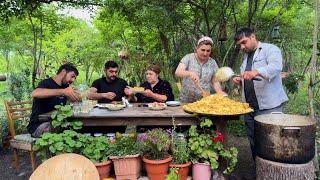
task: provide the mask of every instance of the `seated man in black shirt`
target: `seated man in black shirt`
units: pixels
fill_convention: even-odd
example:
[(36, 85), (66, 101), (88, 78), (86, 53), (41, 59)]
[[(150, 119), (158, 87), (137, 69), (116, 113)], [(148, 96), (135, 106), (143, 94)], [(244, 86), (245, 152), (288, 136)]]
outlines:
[(91, 100), (98, 100), (98, 103), (109, 103), (113, 101), (121, 101), (122, 97), (126, 96), (130, 100), (133, 96), (133, 92), (126, 86), (128, 85), (126, 81), (122, 79), (117, 77), (118, 69), (118, 65), (116, 62), (112, 61), (107, 61), (105, 64), (104, 73), (105, 71), (105, 77), (100, 78), (96, 80), (93, 82), (88, 94), (88, 98)]
[(34, 137), (39, 137), (45, 132), (50, 132), (51, 128), (50, 122), (40, 122), (38, 118), (39, 115), (49, 112), (54, 110), (54, 106), (61, 104), (65, 105), (68, 99), (71, 101), (79, 101), (80, 97), (69, 85), (75, 80), (79, 73), (77, 69), (71, 64), (65, 64), (59, 67), (57, 74), (54, 77), (42, 80), (37, 87), (32, 93), (33, 100), (32, 111), (30, 118), (30, 121), (28, 125), (28, 130), (30, 134)]
[(137, 102), (147, 103), (150, 102), (160, 102), (173, 101), (174, 97), (171, 86), (169, 82), (161, 79), (159, 77), (160, 71), (161, 71), (159, 66), (157, 65), (151, 65), (147, 68), (146, 75), (146, 81), (140, 85), (141, 88), (142, 86), (145, 90), (141, 93), (136, 94), (137, 100)]

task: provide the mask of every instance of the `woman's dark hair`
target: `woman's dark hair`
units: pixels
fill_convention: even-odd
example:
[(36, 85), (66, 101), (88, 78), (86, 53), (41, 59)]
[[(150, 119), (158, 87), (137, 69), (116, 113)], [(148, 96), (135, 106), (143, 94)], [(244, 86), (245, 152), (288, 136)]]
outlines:
[(240, 28), (235, 34), (234, 39), (236, 42), (240, 40), (244, 37), (248, 37), (255, 33), (254, 29), (246, 27), (242, 28)]
[(58, 70), (57, 73), (58, 74), (63, 70), (64, 70), (68, 73), (70, 72), (74, 72), (76, 75), (77, 77), (79, 74), (79, 73), (76, 67), (71, 63), (68, 63), (61, 65)]
[(159, 74), (161, 71), (159, 66), (154, 64), (151, 65), (146, 69), (154, 72), (157, 74)]
[(105, 64), (105, 69), (112, 68), (118, 68), (119, 67), (117, 63), (111, 60), (109, 62), (108, 60)]

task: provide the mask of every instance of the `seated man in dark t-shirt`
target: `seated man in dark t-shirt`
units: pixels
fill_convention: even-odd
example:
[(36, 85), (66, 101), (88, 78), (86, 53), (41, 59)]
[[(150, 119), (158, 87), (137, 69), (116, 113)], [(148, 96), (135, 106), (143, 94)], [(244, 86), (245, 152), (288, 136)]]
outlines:
[(118, 65), (116, 62), (112, 61), (107, 61), (105, 64), (104, 73), (105, 71), (105, 76), (96, 80), (93, 82), (88, 94), (88, 98), (91, 100), (98, 100), (98, 103), (109, 103), (113, 101), (121, 101), (123, 96), (127, 96), (128, 100), (129, 100), (133, 98), (133, 92), (126, 86), (128, 85), (126, 81), (122, 79), (117, 77), (118, 69)]
[(30, 118), (30, 121), (27, 128), (29, 133), (34, 137), (39, 137), (45, 132), (50, 132), (51, 128), (50, 122), (40, 122), (38, 118), (39, 115), (49, 112), (54, 110), (54, 106), (61, 104), (65, 105), (68, 99), (71, 101), (80, 101), (80, 96), (69, 86), (75, 79), (78, 74), (78, 70), (71, 64), (65, 64), (59, 67), (57, 74), (54, 77), (42, 80), (37, 87), (32, 93), (33, 100), (32, 111)]

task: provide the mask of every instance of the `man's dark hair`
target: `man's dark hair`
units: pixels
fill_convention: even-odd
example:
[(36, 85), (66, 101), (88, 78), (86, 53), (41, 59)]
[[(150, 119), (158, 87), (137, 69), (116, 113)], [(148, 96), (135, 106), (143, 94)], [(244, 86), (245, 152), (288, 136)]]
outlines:
[(109, 62), (108, 60), (105, 64), (105, 69), (112, 68), (118, 68), (119, 67), (117, 63), (111, 60)]
[(235, 34), (234, 39), (236, 42), (240, 40), (244, 37), (248, 37), (255, 33), (254, 30), (254, 29), (246, 27), (239, 29)]
[(77, 77), (79, 73), (77, 69), (74, 65), (70, 63), (66, 63), (66, 64), (61, 65), (58, 70), (57, 74), (58, 74), (63, 70), (64, 70), (68, 73), (70, 72), (74, 72), (76, 75)]

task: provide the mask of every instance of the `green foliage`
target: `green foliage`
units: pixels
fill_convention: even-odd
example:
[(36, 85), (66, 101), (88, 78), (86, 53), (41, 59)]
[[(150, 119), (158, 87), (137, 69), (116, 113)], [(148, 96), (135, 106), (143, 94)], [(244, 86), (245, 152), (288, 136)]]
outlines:
[(172, 163), (173, 164), (183, 164), (189, 161), (190, 150), (189, 149), (187, 141), (185, 138), (182, 138), (174, 137), (171, 146), (171, 150), (173, 158)]
[(71, 118), (73, 114), (73, 110), (71, 105), (56, 105), (55, 107), (55, 111), (53, 111), (51, 115), (52, 120), (51, 124), (52, 123), (53, 128), (60, 127), (63, 129), (68, 129), (77, 130), (82, 128), (83, 123), (79, 120), (71, 120), (70, 122), (70, 116)]
[(178, 169), (179, 168), (171, 168), (169, 169), (169, 173), (166, 177), (166, 180), (179, 180), (179, 177), (177, 173)]
[(170, 137), (168, 133), (164, 130), (160, 128), (154, 128), (156, 129), (149, 130), (147, 133), (139, 134), (138, 139), (142, 144), (144, 148), (143, 147), (143, 152), (146, 157), (153, 160), (160, 160), (164, 159), (168, 155), (168, 151), (170, 147)]
[[(297, 93), (293, 94), (288, 94), (289, 101), (285, 104), (284, 109), (284, 113), (291, 114), (309, 115), (310, 111), (309, 113), (308, 95), (307, 86), (308, 82), (304, 80), (300, 86), (299, 92), (298, 90)], [(316, 96), (315, 98), (317, 98)]]
[(209, 119), (202, 119), (200, 124), (201, 130), (197, 130), (197, 126), (191, 126), (189, 130), (189, 136), (188, 145), (191, 151), (191, 157), (193, 162), (199, 162), (211, 164), (210, 165), (212, 169), (219, 169), (219, 160), (224, 159), (227, 161), (227, 168), (222, 172), (226, 174), (230, 174), (235, 168), (237, 161), (237, 156), (238, 152), (236, 148), (232, 147), (228, 150), (224, 148), (222, 143), (223, 137), (217, 141), (214, 139), (217, 134), (208, 128), (212, 125), (212, 121)]
[(297, 92), (299, 89), (299, 87), (300, 81), (301, 83), (304, 79), (303, 75), (301, 75), (297, 73), (289, 73), (289, 74), (285, 79), (284, 77), (283, 83), (284, 85), (288, 91), (288, 92), (293, 94)]
[(136, 136), (122, 136), (118, 138), (117, 138), (115, 142), (110, 145), (110, 156), (120, 156), (132, 155), (141, 154), (142, 150), (141, 142), (139, 142), (136, 140)]
[(11, 73), (8, 79), (8, 88), (10, 93), (15, 100), (19, 101), (30, 98), (30, 70), (28, 69), (23, 69), (16, 73)]
[(94, 162), (98, 162), (103, 161), (107, 159), (109, 155), (109, 145), (105, 136), (95, 137), (86, 135), (70, 130), (64, 130), (63, 133), (45, 133), (39, 138), (38, 138), (33, 147), (33, 150), (37, 152), (40, 156), (42, 160), (44, 160), (56, 155), (64, 153), (74, 153), (81, 154), (85, 156)]
[(246, 136), (246, 127), (245, 123), (242, 116), (241, 118), (240, 116), (240, 120), (230, 121), (227, 122), (228, 129), (228, 133), (235, 134), (233, 135), (240, 136)]
[(33, 146), (33, 150), (39, 153), (40, 156), (42, 160), (44, 160), (56, 155), (64, 153), (80, 153), (84, 146), (85, 141), (83, 139), (84, 135), (83, 135), (71, 130), (66, 130), (62, 132), (64, 133), (45, 133), (39, 138), (38, 138)]
[(85, 156), (93, 162), (101, 162), (107, 160), (110, 154), (110, 145), (109, 145), (106, 137), (104, 136), (95, 137), (89, 136), (84, 135), (83, 137), (82, 135), (82, 141), (85, 141), (84, 149), (82, 150), (82, 154)]

